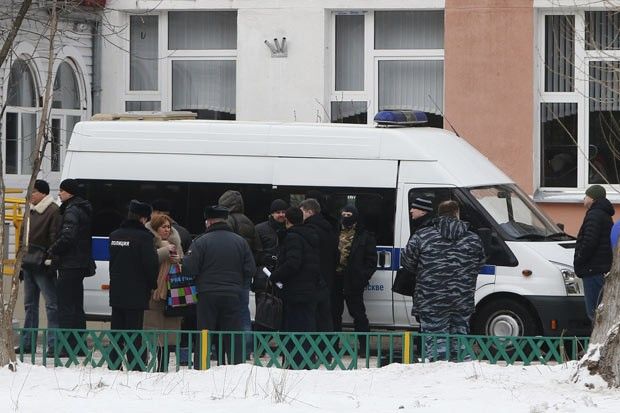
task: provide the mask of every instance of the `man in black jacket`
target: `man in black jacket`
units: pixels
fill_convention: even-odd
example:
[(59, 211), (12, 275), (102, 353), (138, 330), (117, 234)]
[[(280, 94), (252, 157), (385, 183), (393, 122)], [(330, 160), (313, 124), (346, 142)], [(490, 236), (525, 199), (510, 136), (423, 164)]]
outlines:
[[(332, 296), (332, 302), (334, 326), (335, 331), (341, 331), (342, 323), (342, 315), (345, 301), (348, 310), (354, 322), (354, 328), (356, 332), (370, 332), (369, 321), (367, 317), (363, 299), (364, 288), (368, 285), (370, 279), (376, 270), (377, 261), (376, 248), (376, 242), (374, 236), (363, 228), (359, 221), (359, 214), (357, 208), (352, 205), (346, 205), (341, 212), (341, 230), (339, 238), (339, 260), (334, 281), (334, 286)], [(365, 355), (367, 346), (367, 340), (360, 337), (360, 354)]]
[[(248, 243), (239, 235), (233, 232), (226, 222), (228, 215), (228, 209), (220, 206), (210, 206), (205, 208), (204, 215), (206, 222), (206, 232), (194, 240), (189, 250), (183, 260), (183, 272), (195, 276), (198, 295), (197, 312), (197, 330), (205, 329), (219, 331), (240, 331), (242, 327), (242, 308), (241, 293), (249, 283), (256, 268), (254, 259)], [(241, 355), (241, 340), (235, 339), (235, 355), (231, 353), (230, 336), (225, 336), (224, 341), (224, 350), (227, 356), (228, 364), (238, 364), (243, 362)], [(198, 361), (195, 356), (197, 368)]]
[[(262, 248), (257, 259), (257, 265), (266, 267), (273, 272), (275, 268), (280, 242), (286, 233), (285, 220), (285, 213), (289, 206), (283, 199), (275, 199), (270, 206), (270, 214), (267, 221), (262, 222), (256, 225), (256, 230), (258, 234)], [(263, 290), (266, 286), (266, 277), (260, 277), (258, 271), (254, 280), (253, 291), (258, 291)]]
[(606, 197), (606, 190), (601, 185), (593, 185), (586, 190), (584, 202), (587, 211), (577, 237), (574, 259), (574, 268), (576, 275), (583, 279), (586, 312), (590, 320), (594, 320), (595, 312), (600, 300), (600, 295), (604, 282), (604, 275), (610, 270), (613, 256), (611, 247), (610, 234), (613, 223), (612, 217), (615, 212), (613, 207)]
[(338, 235), (333, 230), (331, 225), (324, 217), (321, 212), (321, 207), (318, 201), (312, 198), (308, 198), (300, 203), (300, 208), (303, 214), (304, 220), (304, 224), (317, 232), (319, 238), (321, 279), (317, 294), (317, 331), (322, 332), (330, 332), (334, 331), (332, 312), (330, 300), (337, 260), (338, 252)]
[[(110, 234), (110, 260), (109, 264), (110, 280), (109, 301), (112, 308), (111, 325), (111, 330), (141, 330), (143, 326), (144, 311), (148, 308), (149, 296), (152, 290), (156, 288), (159, 265), (152, 233), (144, 226), (151, 214), (151, 207), (147, 204), (132, 200), (129, 206), (129, 211), (126, 219), (119, 228)], [(130, 347), (127, 351), (127, 361), (129, 367), (133, 363), (134, 355)], [(114, 353), (111, 357), (113, 361), (110, 368), (120, 368), (115, 363), (120, 354)], [(137, 351), (141, 346), (141, 341), (139, 337), (133, 341), (133, 346)], [(135, 364), (132, 369), (140, 371), (140, 364)], [(121, 350), (125, 347), (124, 342), (120, 339)]]
[[(91, 254), (91, 233), (92, 205), (78, 194), (79, 186), (76, 179), (64, 179), (60, 185), (59, 196), (62, 202), (59, 211), (61, 215), (61, 221), (59, 231), (55, 241), (48, 250), (48, 255), (53, 257), (53, 261), (58, 269), (57, 290), (59, 328), (64, 329), (86, 329), (86, 321), (83, 306), (83, 278), (94, 274), (95, 267)], [(69, 339), (69, 345), (74, 348), (77, 342), (72, 335)]]
[[(284, 317), (282, 330), (289, 332), (309, 332), (316, 331), (316, 318), (317, 288), (321, 278), (319, 260), (319, 238), (316, 232), (308, 226), (303, 224), (303, 212), (298, 208), (292, 207), (286, 210), (286, 225), (288, 229), (281, 248), (277, 268), (271, 276), (271, 280), (275, 283), (279, 282), (283, 284), (282, 294), (284, 307)], [(285, 360), (289, 362), (294, 361), (298, 368), (302, 366), (304, 360), (300, 353), (291, 360)], [(307, 352), (310, 346), (304, 346)]]

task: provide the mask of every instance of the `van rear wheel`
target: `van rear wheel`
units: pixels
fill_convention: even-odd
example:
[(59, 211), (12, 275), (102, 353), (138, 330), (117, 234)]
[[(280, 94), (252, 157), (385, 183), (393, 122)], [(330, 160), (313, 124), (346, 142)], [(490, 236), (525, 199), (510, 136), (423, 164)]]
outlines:
[(475, 312), (472, 324), (472, 329), (475, 334), (493, 336), (534, 336), (540, 334), (536, 316), (530, 310), (527, 306), (520, 302), (512, 299), (501, 299), (492, 301), (485, 304)]

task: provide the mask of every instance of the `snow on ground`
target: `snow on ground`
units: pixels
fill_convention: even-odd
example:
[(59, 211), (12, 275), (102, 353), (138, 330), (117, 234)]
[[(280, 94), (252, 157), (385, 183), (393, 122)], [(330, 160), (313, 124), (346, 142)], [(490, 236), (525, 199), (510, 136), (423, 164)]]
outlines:
[(551, 366), (500, 366), (476, 362), (458, 363), (438, 362), (434, 363), (409, 365), (393, 364), (385, 367), (350, 371), (297, 371), (255, 367), (249, 364), (213, 368), (207, 371), (184, 370), (174, 373), (144, 373), (111, 371), (101, 368), (48, 368), (19, 363), (16, 374), (3, 367), (0, 372), (0, 412), (35, 412), (104, 412), (108, 413), (135, 412), (163, 413), (180, 412), (293, 412), (297, 413), (322, 412), (353, 412), (368, 413), (409, 411), (418, 412), (485, 412), (489, 411), (538, 413), (547, 412), (620, 412), (620, 390), (607, 388), (596, 376), (581, 383), (573, 383), (570, 378), (576, 367), (575, 363)]

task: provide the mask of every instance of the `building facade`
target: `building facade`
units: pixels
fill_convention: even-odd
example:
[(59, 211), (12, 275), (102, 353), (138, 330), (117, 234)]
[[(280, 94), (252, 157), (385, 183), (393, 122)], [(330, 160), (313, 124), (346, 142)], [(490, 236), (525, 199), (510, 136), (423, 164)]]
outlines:
[[(51, 2), (34, 1), (21, 27), (4, 64), (0, 69), (0, 103), (4, 109), (2, 113), (2, 160), (5, 185), (9, 188), (23, 189), (27, 186), (34, 159), (33, 150), (42, 109), (44, 92), (48, 74), (49, 50), (49, 30)], [(47, 143), (40, 177), (49, 181), (53, 189), (58, 187), (64, 154), (74, 126), (78, 121), (88, 119), (92, 112), (93, 70), (93, 53), (99, 16), (97, 9), (74, 2), (64, 2), (58, 13), (59, 19), (53, 47), (52, 81), (53, 89), (51, 107), (50, 128), (46, 135)], [(3, 13), (2, 27), (3, 31), (3, 41), (21, 2), (2, 1)]]
[(576, 233), (584, 212), (581, 203), (586, 188), (595, 182), (606, 185), (612, 201), (619, 202), (618, 137), (620, 130), (620, 42), (620, 4), (614, 1), (546, 0), (423, 0), (406, 2), (389, 0), (196, 0), (109, 1), (103, 25), (101, 108), (102, 112), (192, 110), (199, 118), (272, 121), (372, 123), (373, 114), (382, 109), (407, 108), (426, 111), (431, 125), (455, 130), (506, 172), (557, 221), (565, 224), (569, 233)]

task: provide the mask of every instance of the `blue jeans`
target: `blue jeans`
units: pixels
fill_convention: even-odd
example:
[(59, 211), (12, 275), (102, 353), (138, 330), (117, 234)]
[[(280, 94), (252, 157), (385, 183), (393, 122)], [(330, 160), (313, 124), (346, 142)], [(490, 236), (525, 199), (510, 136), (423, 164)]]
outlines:
[[(25, 315), (24, 328), (38, 328), (39, 324), (39, 300), (41, 292), (45, 300), (48, 328), (59, 328), (58, 318), (57, 295), (55, 279), (55, 273), (46, 271), (46, 269), (35, 271), (30, 271), (23, 269), (24, 283), (24, 297)], [(23, 334), (21, 338), (21, 344), (24, 349), (31, 349), (33, 343), (36, 347), (36, 334), (34, 337), (34, 344), (30, 334)], [(49, 332), (47, 342), (48, 348), (53, 348), (55, 340), (55, 335)]]
[(594, 320), (595, 312), (600, 302), (601, 298), (601, 294), (604, 283), (604, 274), (595, 274), (597, 275), (586, 276), (582, 278), (582, 280), (584, 287), (584, 295), (586, 311), (588, 318), (592, 321)]

